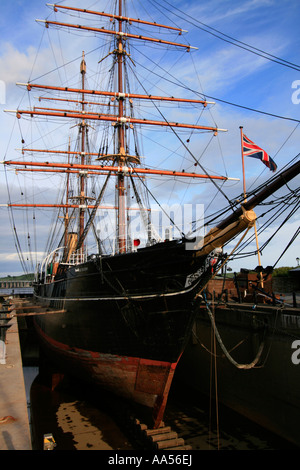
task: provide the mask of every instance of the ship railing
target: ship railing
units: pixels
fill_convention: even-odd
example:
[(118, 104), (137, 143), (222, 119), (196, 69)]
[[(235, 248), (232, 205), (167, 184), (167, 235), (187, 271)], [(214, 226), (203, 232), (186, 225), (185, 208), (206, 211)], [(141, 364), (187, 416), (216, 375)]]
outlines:
[(38, 267), (35, 279), (36, 282), (40, 282), (47, 283), (51, 282), (54, 278), (59, 264), (70, 265), (78, 265), (83, 263), (87, 261), (87, 255), (86, 251), (80, 250), (71, 254), (68, 262), (62, 262), (63, 250), (65, 250), (65, 247), (59, 247), (46, 256)]
[(35, 281), (41, 281), (45, 283), (50, 282), (53, 276), (53, 268), (55, 264), (57, 266), (60, 261), (62, 255), (61, 251), (64, 250), (64, 247), (58, 247), (46, 256), (42, 262), (38, 265), (37, 274), (35, 277)]
[(71, 254), (67, 264), (72, 265), (76, 265), (81, 264), (87, 261), (87, 253), (85, 252), (79, 251)]

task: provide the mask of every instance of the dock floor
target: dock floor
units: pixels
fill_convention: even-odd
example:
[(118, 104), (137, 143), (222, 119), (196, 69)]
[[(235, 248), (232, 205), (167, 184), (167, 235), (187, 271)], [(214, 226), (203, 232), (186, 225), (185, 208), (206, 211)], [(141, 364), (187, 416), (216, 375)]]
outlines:
[(0, 450), (32, 450), (30, 429), (25, 388), (19, 337), (17, 317), (13, 317), (9, 323), (11, 325), (6, 334), (6, 355), (4, 363), (0, 365)]

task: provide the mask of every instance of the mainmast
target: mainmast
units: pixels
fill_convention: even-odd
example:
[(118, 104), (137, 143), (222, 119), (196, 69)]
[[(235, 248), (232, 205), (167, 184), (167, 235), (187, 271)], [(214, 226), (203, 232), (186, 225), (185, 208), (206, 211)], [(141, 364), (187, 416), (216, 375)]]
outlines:
[[(85, 189), (85, 175), (81, 173), (80, 176), (80, 196), (79, 201), (80, 199), (79, 220), (79, 240), (82, 236), (84, 231), (85, 221), (85, 209), (84, 207), (86, 202)], [(84, 97), (85, 81), (86, 67), (86, 63), (84, 57), (84, 51), (82, 54), (82, 59), (80, 67), (81, 77), (82, 97), (81, 110), (84, 117), (85, 108)], [(81, 143), (81, 165), (85, 165), (85, 148), (86, 132), (87, 132), (85, 119), (83, 118), (80, 123)]]
[[(68, 241), (69, 220), (69, 210), (68, 206), (69, 200), (69, 184), (70, 176), (71, 175), (67, 174), (66, 193), (66, 200), (65, 198), (66, 203), (65, 216), (64, 215), (65, 223), (64, 242), (64, 246), (67, 247)], [(69, 137), (69, 142), (68, 151), (69, 153), (71, 148), (70, 143), (70, 139)], [(70, 163), (70, 155), (68, 152), (68, 164)]]
[(118, 114), (119, 118), (118, 129), (118, 166), (120, 166), (120, 171), (117, 177), (117, 193), (118, 201), (117, 224), (118, 246), (120, 254), (126, 252), (126, 225), (125, 202), (125, 182), (123, 168), (125, 161), (125, 132), (123, 120), (124, 120), (124, 109), (123, 86), (123, 42), (122, 35), (123, 31), (122, 10), (122, 0), (119, 0), (119, 15), (118, 26), (119, 34), (117, 42), (119, 43), (116, 51), (117, 56), (118, 72), (119, 113)]

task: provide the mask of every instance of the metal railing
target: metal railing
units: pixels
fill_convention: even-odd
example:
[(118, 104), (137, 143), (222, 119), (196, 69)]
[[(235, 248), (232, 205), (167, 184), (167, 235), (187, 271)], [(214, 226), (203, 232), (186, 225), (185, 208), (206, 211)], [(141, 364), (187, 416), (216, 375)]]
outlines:
[(69, 260), (67, 264), (72, 265), (76, 265), (81, 264), (87, 261), (87, 252), (78, 251), (71, 254)]

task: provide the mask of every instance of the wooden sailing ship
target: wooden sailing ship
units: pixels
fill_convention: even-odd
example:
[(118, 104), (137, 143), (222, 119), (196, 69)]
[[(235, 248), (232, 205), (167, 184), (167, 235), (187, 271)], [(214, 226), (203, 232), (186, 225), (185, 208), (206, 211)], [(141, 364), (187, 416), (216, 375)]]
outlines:
[[(34, 83), (21, 83), (30, 92), (46, 92), (39, 100), (57, 100), (64, 103), (66, 108), (35, 107), (30, 109), (17, 109), (16, 114), (18, 119), (29, 117), (74, 120), (79, 130), (79, 142), (76, 150), (60, 150), (22, 146), (23, 160), (5, 160), (5, 168), (17, 167), (19, 172), (41, 172), (46, 175), (62, 173), (66, 176), (65, 191), (60, 201), (55, 203), (9, 203), (10, 208), (26, 207), (56, 209), (63, 218), (64, 233), (60, 235), (60, 241), (39, 264), (34, 285), (34, 296), (42, 305), (59, 310), (57, 314), (35, 316), (35, 325), (43, 347), (51, 359), (69, 372), (143, 405), (153, 410), (153, 426), (157, 428), (162, 420), (175, 369), (188, 340), (194, 320), (200, 293), (224, 260), (220, 248), (238, 234), (253, 226), (256, 217), (253, 208), (299, 172), (299, 164), (291, 168), (209, 231), (204, 237), (188, 238), (182, 233), (179, 238), (171, 240), (154, 240), (149, 210), (143, 206), (137, 191), (137, 180), (145, 187), (144, 178), (150, 175), (157, 175), (208, 180), (213, 183), (229, 180), (227, 176), (211, 175), (204, 171), (200, 173), (144, 167), (137, 146), (132, 145), (129, 136), (139, 126), (157, 126), (170, 130), (175, 135), (181, 129), (217, 133), (225, 129), (195, 124), (183, 124), (165, 119), (160, 120), (137, 118), (132, 111), (134, 102), (146, 101), (155, 106), (160, 102), (183, 103), (206, 107), (208, 103), (205, 99), (191, 99), (133, 93), (128, 90), (124, 69), (127, 62), (132, 60), (128, 48), (129, 41), (152, 42), (161, 46), (165, 45), (190, 51), (190, 45), (130, 33), (128, 29), (132, 24), (182, 32), (177, 28), (125, 16), (122, 0), (116, 2), (117, 11), (111, 14), (56, 4), (52, 6), (55, 12), (69, 12), (94, 17), (99, 23), (106, 19), (110, 20), (111, 28), (80, 25), (48, 20), (44, 21), (46, 28), (58, 27), (79, 32), (91, 32), (104, 38), (113, 37), (107, 57), (112, 57), (115, 68), (117, 90), (90, 89), (86, 84), (87, 65), (86, 56), (82, 55), (80, 67), (81, 85), (76, 87)], [(104, 196), (111, 178), (115, 178), (115, 203), (112, 207), (116, 213), (116, 238), (112, 252), (107, 254), (95, 225), (97, 212), (105, 207)], [(132, 238), (128, 230), (128, 183), (130, 183), (137, 201), (147, 235), (145, 246), (140, 246), (140, 240)], [(96, 151), (91, 151), (88, 142), (90, 127), (109, 123), (112, 131), (112, 142), (107, 141)], [(96, 178), (101, 181), (98, 194), (94, 198), (88, 192), (88, 178)], [(97, 249), (94, 253), (88, 249), (87, 235), (94, 233)], [(70, 191), (72, 177), (78, 178), (78, 194)], [(110, 113), (103, 111), (102, 99), (109, 100)], [(65, 162), (52, 161), (50, 155), (67, 157)], [(44, 156), (50, 160), (31, 160), (28, 155)], [(57, 92), (60, 96), (54, 99), (50, 92)]]

